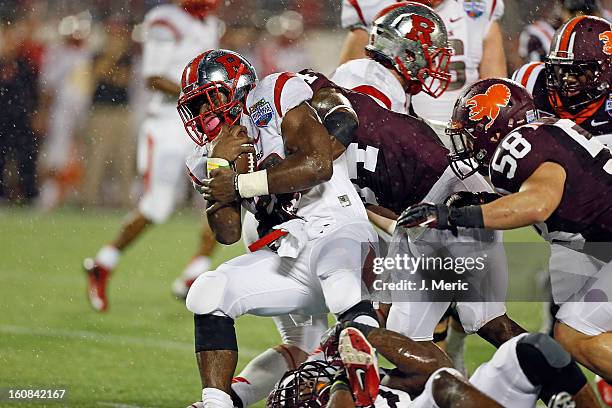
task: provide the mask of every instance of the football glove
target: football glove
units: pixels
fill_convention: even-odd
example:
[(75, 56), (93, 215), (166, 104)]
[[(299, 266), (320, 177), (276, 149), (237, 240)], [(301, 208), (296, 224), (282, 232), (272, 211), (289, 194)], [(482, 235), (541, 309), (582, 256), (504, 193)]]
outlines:
[(473, 205), (481, 205), (486, 204), (495, 200), (501, 197), (499, 194), (491, 192), (478, 192), (462, 191), (458, 191), (448, 196), (443, 202), (449, 207), (453, 207), (458, 208)]

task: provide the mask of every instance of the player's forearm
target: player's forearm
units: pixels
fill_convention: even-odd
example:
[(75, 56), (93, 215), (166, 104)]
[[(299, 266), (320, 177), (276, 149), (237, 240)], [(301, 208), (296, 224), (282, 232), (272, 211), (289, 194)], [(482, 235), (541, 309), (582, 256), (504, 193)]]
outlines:
[(368, 334), (367, 339), (378, 352), (405, 374), (413, 374), (423, 375), (427, 377), (436, 370), (443, 367), (452, 367), (452, 362), (444, 352), (430, 342), (420, 342), (414, 341), (407, 337), (393, 331), (380, 328), (372, 329)]
[[(368, 206), (366, 210), (367, 211), (368, 219), (376, 226), (382, 230), (390, 234), (393, 234), (397, 223), (396, 220), (397, 216), (393, 219), (389, 218), (386, 216), (382, 215), (378, 212), (376, 212), (376, 206)], [(381, 206), (377, 208), (382, 208)]]
[(176, 97), (180, 94), (181, 90), (180, 86), (172, 81), (162, 77), (155, 76), (147, 78), (147, 87), (152, 90), (156, 91), (160, 91), (165, 93), (172, 97)]
[(530, 190), (531, 191), (523, 191), (500, 198), (490, 203), (481, 206), (484, 224), (486, 228), (502, 230), (513, 229), (540, 223), (545, 221), (549, 218), (556, 208), (549, 198), (544, 194)]
[(491, 24), (489, 31), (484, 40), (483, 45), (483, 50), (482, 61), (479, 70), (479, 75), (481, 79), (488, 78), (503, 78), (507, 77), (507, 72), (506, 59), (503, 44), (502, 32), (499, 23), (496, 21)]
[(326, 152), (298, 153), (291, 154), (284, 160), (278, 164), (268, 169), (267, 173), (268, 185), (268, 190), (270, 194), (275, 194), (297, 192), (309, 189), (329, 180), (332, 176), (333, 172), (333, 163), (330, 150)]
[[(232, 244), (240, 240), (242, 228), (241, 223), (241, 214), (239, 204), (231, 204), (221, 208), (212, 213), (208, 213), (207, 216), (209, 225), (214, 234), (217, 241), (223, 244), (228, 245)], [(209, 206), (213, 204), (210, 202)]]
[(368, 43), (369, 35), (367, 31), (363, 29), (352, 29), (347, 35), (341, 51), (339, 65), (343, 64), (351, 60), (363, 58), (365, 57), (365, 48)]

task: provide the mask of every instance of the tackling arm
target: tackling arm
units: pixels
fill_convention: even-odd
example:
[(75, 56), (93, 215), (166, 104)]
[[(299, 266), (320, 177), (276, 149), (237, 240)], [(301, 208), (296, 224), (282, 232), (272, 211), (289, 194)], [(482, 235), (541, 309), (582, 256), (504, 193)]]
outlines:
[(545, 162), (539, 166), (529, 178), (522, 183), (519, 192), (498, 199), (481, 207), (485, 228), (505, 230), (531, 225), (546, 221), (558, 207), (563, 196), (566, 173), (561, 165), (551, 162)]
[(156, 91), (160, 91), (165, 93), (172, 97), (178, 97), (181, 90), (179, 85), (163, 77), (159, 76), (153, 76), (147, 78), (147, 87), (152, 90)]

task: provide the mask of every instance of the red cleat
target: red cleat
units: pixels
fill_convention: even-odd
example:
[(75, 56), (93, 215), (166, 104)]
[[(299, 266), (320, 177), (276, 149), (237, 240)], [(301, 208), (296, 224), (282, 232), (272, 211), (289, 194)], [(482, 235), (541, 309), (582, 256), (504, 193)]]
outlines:
[(83, 263), (83, 266), (88, 277), (88, 297), (91, 305), (97, 312), (105, 312), (108, 308), (108, 301), (106, 295), (106, 286), (111, 272), (110, 270), (99, 265), (91, 258), (86, 258)]
[(378, 395), (380, 380), (377, 361), (376, 351), (361, 332), (354, 328), (350, 327), (343, 330), (339, 337), (339, 344), (338, 348), (341, 359), (346, 371), (355, 400), (356, 406), (365, 407), (373, 405)]
[(612, 385), (606, 382), (605, 380), (598, 376), (597, 375), (595, 379), (600, 398), (608, 407), (612, 407)]

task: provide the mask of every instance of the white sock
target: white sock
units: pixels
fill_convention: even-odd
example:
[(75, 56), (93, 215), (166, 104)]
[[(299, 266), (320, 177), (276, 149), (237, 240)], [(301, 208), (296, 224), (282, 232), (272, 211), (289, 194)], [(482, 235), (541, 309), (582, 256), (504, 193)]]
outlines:
[(200, 275), (210, 270), (211, 260), (208, 256), (197, 256), (192, 259), (187, 265), (182, 274), (182, 277), (188, 279), (196, 279)]
[(355, 322), (368, 325), (377, 328), (379, 327), (379, 322), (375, 319), (372, 317), (368, 315), (361, 315), (354, 319)]
[(467, 375), (464, 358), (465, 348), (465, 339), (467, 335), (465, 332), (455, 330), (450, 323), (448, 327), (447, 342), (446, 351), (449, 356), (453, 362), (456, 369), (465, 375)]
[(275, 385), (290, 368), (284, 356), (275, 350), (270, 348), (265, 351), (250, 361), (244, 369), (238, 374), (237, 379), (232, 384), (232, 389), (238, 396), (242, 402), (245, 408), (267, 397), (274, 388)]
[(111, 245), (106, 245), (100, 249), (96, 256), (95, 261), (103, 267), (111, 270), (115, 268), (119, 261), (121, 253), (117, 248)]
[(233, 408), (233, 403), (231, 399), (230, 395), (221, 390), (214, 388), (204, 388), (202, 391), (202, 401), (204, 408)]

